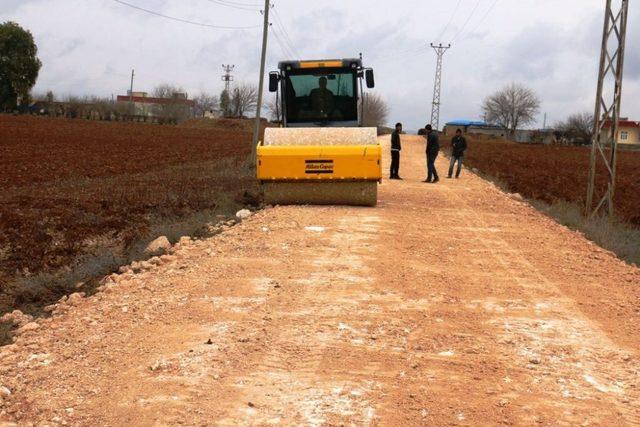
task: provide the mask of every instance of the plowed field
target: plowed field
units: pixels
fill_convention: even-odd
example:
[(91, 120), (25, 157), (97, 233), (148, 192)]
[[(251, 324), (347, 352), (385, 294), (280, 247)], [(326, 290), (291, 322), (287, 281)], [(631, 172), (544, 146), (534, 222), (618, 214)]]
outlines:
[(254, 185), (245, 161), (250, 148), (251, 134), (240, 130), (186, 128), (127, 123), (114, 123), (4, 116), (0, 116), (0, 252), (0, 282), (5, 282), (0, 295), (0, 308), (24, 303), (21, 299), (38, 297), (21, 295), (17, 301), (7, 297), (7, 282), (16, 275), (26, 277), (36, 273), (45, 273), (69, 267), (71, 261), (87, 253), (95, 254), (104, 247), (128, 247), (146, 234), (154, 224), (178, 221), (201, 212), (224, 213), (242, 205), (244, 193)]
[[(531, 145), (498, 142), (469, 140), (470, 146), (465, 160), (469, 166), (474, 167), (484, 173), (500, 179), (509, 186), (512, 191), (517, 192), (526, 197), (539, 199), (551, 203), (560, 200), (580, 203), (585, 200), (589, 166), (590, 149), (582, 147)], [(640, 152), (621, 151), (619, 156), (617, 192), (616, 199), (617, 213), (622, 219), (640, 226)], [(603, 171), (600, 170), (599, 185), (605, 184)]]

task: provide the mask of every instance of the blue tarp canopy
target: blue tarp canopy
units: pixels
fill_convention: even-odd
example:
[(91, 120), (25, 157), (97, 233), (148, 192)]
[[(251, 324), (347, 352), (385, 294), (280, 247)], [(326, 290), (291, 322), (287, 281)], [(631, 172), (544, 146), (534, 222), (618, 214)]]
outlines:
[(459, 119), (461, 120), (454, 120), (447, 123), (445, 124), (448, 126), (487, 126), (487, 123), (483, 121), (479, 121), (469, 120)]

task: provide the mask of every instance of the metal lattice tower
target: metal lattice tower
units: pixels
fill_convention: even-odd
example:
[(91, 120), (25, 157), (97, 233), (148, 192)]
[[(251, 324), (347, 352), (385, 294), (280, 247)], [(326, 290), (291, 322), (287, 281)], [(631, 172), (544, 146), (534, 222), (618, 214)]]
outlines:
[[(585, 214), (593, 216), (604, 210), (609, 216), (613, 216), (616, 178), (617, 158), (617, 138), (620, 116), (624, 60), (629, 0), (615, 0), (615, 8), (613, 4), (614, 0), (607, 0), (600, 63), (594, 118), (594, 132), (593, 136), (586, 206)], [(606, 171), (607, 186), (603, 194), (599, 193), (599, 189), (596, 185), (597, 170), (601, 168), (601, 163)], [(605, 91), (605, 84), (610, 85)]]
[(440, 106), (441, 95), (442, 67), (444, 53), (451, 47), (451, 44), (444, 46), (440, 43), (439, 45), (434, 45), (432, 42), (430, 45), (435, 51), (437, 55), (437, 64), (435, 78), (434, 90), (432, 106), (431, 123), (432, 127), (437, 131), (439, 128)]
[(221, 80), (225, 82), (225, 89), (228, 94), (229, 92), (230, 86), (232, 81), (234, 81), (234, 77), (230, 74), (234, 71), (235, 65), (222, 65), (224, 72), (224, 73)]

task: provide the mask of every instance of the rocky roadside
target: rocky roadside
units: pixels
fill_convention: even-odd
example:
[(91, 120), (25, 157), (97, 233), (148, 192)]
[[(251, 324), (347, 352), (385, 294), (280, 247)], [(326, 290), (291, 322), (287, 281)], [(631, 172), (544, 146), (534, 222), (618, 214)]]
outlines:
[[(211, 249), (204, 249), (204, 242), (185, 235), (175, 244), (171, 245), (165, 236), (160, 236), (149, 244), (145, 252), (150, 258), (143, 261), (135, 261), (128, 265), (120, 267), (117, 273), (111, 274), (101, 279), (96, 295), (88, 295), (84, 292), (78, 292), (62, 297), (57, 303), (44, 307), (45, 316), (35, 317), (16, 310), (1, 317), (0, 321), (13, 324), (12, 343), (0, 348), (0, 427), (7, 427), (17, 425), (8, 420), (20, 419), (24, 409), (29, 406), (29, 402), (15, 399), (16, 393), (25, 387), (37, 386), (21, 376), (17, 371), (26, 368), (35, 370), (45, 368), (53, 362), (49, 354), (42, 352), (40, 336), (44, 330), (55, 330), (59, 325), (58, 319), (64, 315), (72, 315), (83, 306), (92, 305), (96, 306), (95, 315), (80, 319), (90, 333), (98, 335), (105, 332), (97, 319), (109, 309), (100, 304), (106, 294), (116, 299), (120, 297), (119, 293), (125, 294), (131, 291), (130, 283), (138, 277), (163, 267), (169, 274), (174, 270), (182, 268), (179, 264), (189, 250), (200, 249), (204, 250), (206, 256), (215, 255)], [(218, 223), (210, 229), (212, 235), (223, 233), (254, 215), (252, 211), (244, 209), (236, 213), (235, 219), (227, 219)], [(72, 342), (62, 344), (67, 348), (68, 363), (77, 363), (87, 357), (73, 350)], [(124, 302), (115, 307), (119, 313), (126, 314), (137, 311), (138, 301), (132, 303)], [(65, 417), (55, 416), (50, 421), (55, 425), (66, 425)], [(73, 407), (71, 406), (65, 411), (69, 417), (73, 417)], [(143, 286), (142, 291), (151, 291)], [(124, 299), (129, 299), (129, 295), (124, 295)]]

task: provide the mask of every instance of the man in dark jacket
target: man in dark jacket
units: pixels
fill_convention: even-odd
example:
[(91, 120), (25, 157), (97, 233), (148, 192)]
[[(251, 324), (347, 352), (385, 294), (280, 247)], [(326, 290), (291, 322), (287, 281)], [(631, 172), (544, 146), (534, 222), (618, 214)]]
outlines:
[(399, 175), (400, 161), (401, 143), (402, 123), (397, 123), (391, 137), (391, 158), (390, 179), (402, 180), (402, 179)]
[(455, 178), (459, 178), (462, 169), (463, 163), (464, 154), (467, 148), (467, 144), (466, 139), (462, 136), (462, 132), (459, 128), (452, 140), (452, 152), (449, 170), (448, 174), (448, 178), (452, 178), (455, 165), (456, 162), (458, 162), (458, 166)]
[(426, 146), (427, 166), (428, 174), (427, 178), (424, 182), (430, 183), (434, 183), (434, 184), (439, 182), (439, 177), (435, 166), (435, 162), (438, 156), (440, 148), (439, 143), (439, 139), (437, 131), (433, 130), (432, 126), (429, 123), (426, 127), (427, 147)]

